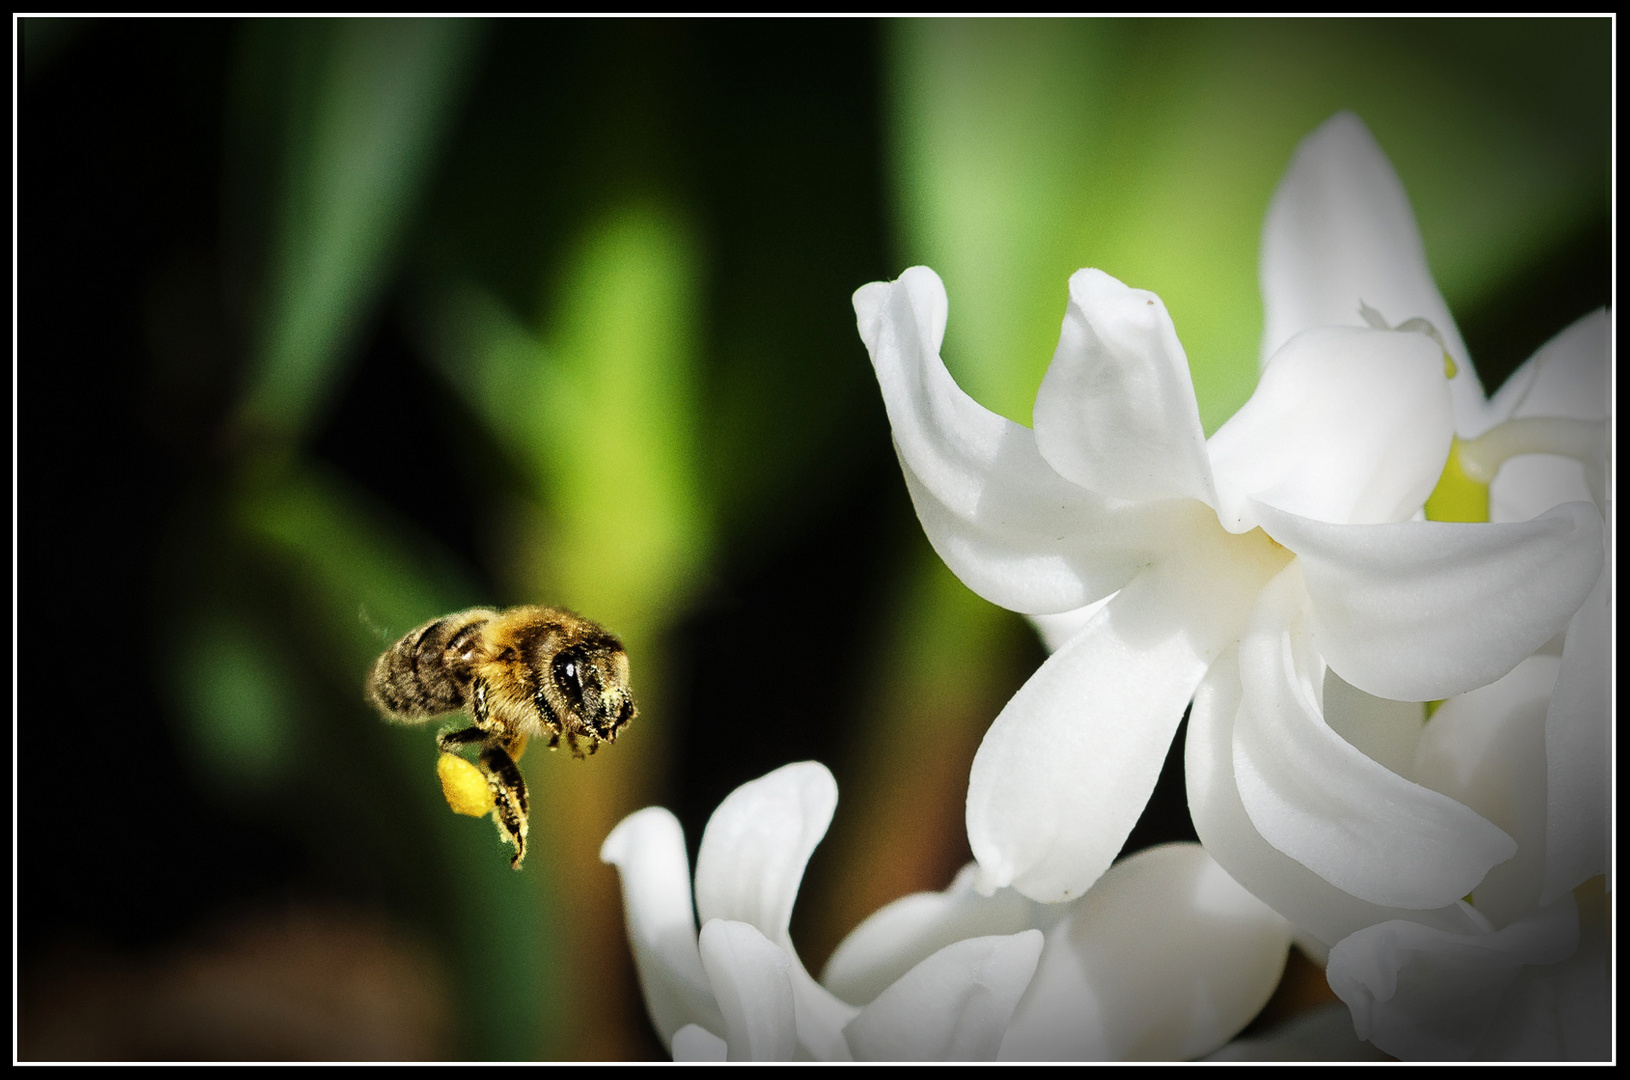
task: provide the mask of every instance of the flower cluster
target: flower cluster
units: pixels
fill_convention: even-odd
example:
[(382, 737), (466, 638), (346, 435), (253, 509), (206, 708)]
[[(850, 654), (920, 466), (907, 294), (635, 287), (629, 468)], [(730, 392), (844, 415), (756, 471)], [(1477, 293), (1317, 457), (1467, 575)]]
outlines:
[[(1326, 970), (1360, 1037), (1399, 1057), (1581, 1057), (1607, 1052), (1606, 902), (1596, 880), (1608, 870), (1606, 489), (1608, 322), (1603, 312), (1564, 332), (1488, 400), (1428, 268), (1403, 186), (1361, 122), (1343, 113), (1305, 140), (1269, 210), (1261, 268), (1267, 318), (1260, 383), (1251, 399), (1208, 440), (1202, 432), (1186, 357), (1160, 298), (1091, 269), (1073, 275), (1060, 343), (1036, 399), (1033, 430), (986, 411), (956, 385), (939, 357), (949, 308), (939, 277), (922, 266), (855, 293), (857, 321), (877, 373), (909, 492), (934, 549), (970, 588), (995, 604), (1036, 617), (1053, 653), (994, 721), (972, 766), (966, 824), (977, 864), (943, 896), (909, 898), (873, 917), (835, 954), (824, 988), (804, 972), (785, 933), (799, 874), (836, 801), (828, 776), (801, 765), (797, 785), (777, 774), (735, 793), (710, 823), (696, 874), (697, 936), (678, 826), (660, 810), (635, 815), (607, 840), (606, 857), (622, 868), (635, 947), (653, 1017), (679, 1055), (1113, 1058), (1202, 1055), (1218, 1048), (1250, 1015), (1173, 1019), (1196, 986), (1257, 1009), (1277, 974), (1290, 933)], [(1147, 801), (1180, 718), (1192, 707), (1185, 763), (1190, 807), (1204, 849), (1166, 849), (1110, 866)], [(1171, 926), (1202, 926), (1222, 913), (1249, 928), (1230, 952), (1203, 932), (1179, 949)], [(784, 789), (800, 809), (782, 826), (763, 800)]]
[[(1312, 947), (1329, 943), (1328, 981), (1348, 1005), (1358, 1034), (1401, 1058), (1589, 1059), (1607, 1056), (1609, 1023), (1606, 905), (1601, 876), (1608, 870), (1609, 768), (1606, 573), (1601, 561), (1579, 568), (1572, 585), (1589, 591), (1558, 636), (1496, 681), (1443, 702), (1423, 726), (1420, 709), (1343, 690), (1338, 731), (1375, 761), (1475, 812), (1510, 838), (1513, 855), (1484, 874), (1463, 901), (1438, 910), (1338, 910), (1331, 897), (1284, 888), (1272, 903), (1300, 926), (1328, 916)], [(1403, 189), (1380, 150), (1355, 117), (1341, 115), (1306, 141), (1271, 207), (1265, 236), (1263, 276), (1271, 336), (1333, 318), (1340, 289), (1382, 296), (1403, 314), (1438, 320), (1455, 361), (1469, 370), (1465, 351), (1429, 274)], [(1460, 384), (1455, 400), (1456, 435), (1443, 478), (1425, 507), (1428, 517), (1495, 524), (1531, 521), (1561, 505), (1606, 510), (1609, 326), (1605, 311), (1580, 319), (1542, 348), (1488, 400), (1473, 381)], [(1212, 853), (1265, 900), (1284, 867), (1250, 855), (1237, 864), (1216, 835)], [(1309, 237), (1341, 237), (1338, 244), (1308, 244)]]
[(671, 813), (652, 807), (626, 818), (606, 840), (601, 856), (621, 873), (631, 941), (652, 1021), (677, 1060), (1010, 1060), (1187, 1058), (1211, 1052), (1242, 1028), (1263, 1005), (1279, 977), (1291, 938), (1287, 921), (1238, 886), (1197, 844), (1153, 848), (1112, 868), (1089, 894), (1071, 905), (1039, 905), (1011, 890), (980, 896), (966, 871), (945, 893), (911, 895), (877, 912), (838, 946), (819, 984), (806, 972), (787, 935), (787, 925), (807, 858), (826, 831), (836, 803), (836, 785), (824, 766), (810, 762), (786, 766), (733, 792), (712, 815), (699, 848), (693, 894), (683, 837)]

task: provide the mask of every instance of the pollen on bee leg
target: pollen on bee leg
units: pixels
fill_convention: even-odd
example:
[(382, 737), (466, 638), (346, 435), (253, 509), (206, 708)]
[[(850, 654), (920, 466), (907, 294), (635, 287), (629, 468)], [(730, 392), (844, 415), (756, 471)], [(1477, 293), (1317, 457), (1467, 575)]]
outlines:
[(447, 803), (455, 813), (477, 817), (484, 816), (494, 810), (495, 800), (488, 781), (479, 768), (458, 755), (444, 752), (438, 758), (437, 771)]

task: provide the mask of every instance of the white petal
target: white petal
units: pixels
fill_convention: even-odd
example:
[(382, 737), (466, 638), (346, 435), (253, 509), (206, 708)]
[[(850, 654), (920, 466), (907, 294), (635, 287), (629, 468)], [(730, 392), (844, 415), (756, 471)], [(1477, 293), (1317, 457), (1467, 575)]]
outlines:
[(1611, 1056), (1613, 1025), (1612, 922), (1610, 897), (1605, 889), (1605, 878), (1599, 878), (1574, 892), (1580, 920), (1580, 945), (1571, 958), (1555, 966), (1537, 970), (1552, 979), (1554, 1007), (1559, 1015), (1564, 1057), (1570, 1060), (1606, 1060)]
[(1611, 400), (1609, 380), (1611, 320), (1605, 309), (1599, 309), (1575, 321), (1539, 349), (1528, 361), (1508, 378), (1488, 404), (1490, 425), (1514, 417), (1556, 417), (1594, 421), (1609, 419)]
[(1465, 905), (1458, 904), (1430, 911), (1410, 911), (1371, 904), (1342, 891), (1265, 841), (1244, 811), (1234, 773), (1233, 737), (1242, 700), (1238, 651), (1232, 650), (1213, 665), (1196, 693), (1190, 717), (1185, 757), (1185, 770), (1192, 821), (1205, 848), (1233, 878), (1311, 937), (1312, 944), (1325, 948), (1362, 927), (1400, 917), (1454, 931), (1469, 931), (1477, 926)]
[(1265, 323), (1262, 356), (1265, 363), (1293, 336), (1315, 326), (1362, 326), (1361, 303), (1379, 311), (1392, 327), (1414, 318), (1424, 318), (1440, 332), (1458, 369), (1453, 386), (1457, 423), (1473, 424), (1483, 410), (1483, 394), (1451, 315), (1431, 275), (1409, 200), (1388, 159), (1360, 120), (1350, 112), (1338, 113), (1303, 141), (1272, 200), (1264, 227), (1261, 270)]
[(1041, 454), (1059, 474), (1096, 493), (1136, 501), (1183, 497), (1215, 505), (1205, 441), (1187, 360), (1165, 307), (1154, 293), (1130, 288), (1099, 270), (1089, 269), (1074, 273), (1069, 282), (1070, 299), (1059, 344), (1037, 395), (1034, 411), (1035, 439)]
[(718, 807), (710, 819), (700, 844), (696, 877), (696, 905), (701, 920), (726, 919), (751, 923), (771, 940), (790, 950), (787, 928), (807, 861), (829, 826), (837, 801), (837, 787), (829, 771), (816, 761), (790, 764), (734, 790)]
[(1609, 673), (1608, 576), (1604, 571), (1590, 595), (1569, 623), (1557, 685), (1546, 719), (1545, 749), (1548, 773), (1545, 883), (1540, 902), (1551, 902), (1595, 875), (1607, 872), (1609, 866), (1612, 794), (1611, 712), (1609, 702)]
[(836, 784), (827, 768), (813, 761), (787, 765), (730, 793), (711, 817), (700, 846), (696, 876), (696, 909), (703, 922), (715, 919), (737, 920), (754, 926), (788, 955), (791, 966), (789, 975), (797, 1003), (797, 1030), (802, 1051), (818, 1060), (845, 1059), (849, 1053), (840, 1032), (856, 1011), (813, 981), (797, 957), (787, 928), (808, 858), (828, 828), (837, 800)]
[(696, 1022), (721, 1031), (723, 1022), (713, 1000), (698, 951), (696, 922), (692, 906), (689, 866), (682, 831), (677, 819), (666, 809), (651, 806), (624, 819), (605, 840), (600, 853), (601, 860), (619, 868), (630, 941), (650, 1017), (664, 1043), (670, 1041), (681, 1027)]
[(1393, 1059), (1366, 1041), (1358, 1040), (1354, 1033), (1351, 1014), (1345, 1004), (1339, 1001), (1312, 1009), (1254, 1038), (1235, 1040), (1204, 1060), (1218, 1062), (1317, 1061), (1389, 1061)]
[(859, 329), (871, 355), (910, 492), (929, 539), (949, 567), (977, 593), (1000, 606), (1029, 613), (1065, 611), (1109, 595), (1134, 574), (1149, 544), (1158, 542), (1165, 531), (1160, 521), (1146, 522), (1141, 508), (1115, 506), (1059, 476), (1039, 455), (1032, 431), (986, 410), (957, 387), (938, 355), (945, 328), (946, 302), (943, 285), (930, 269), (911, 268), (897, 282), (866, 285), (853, 296)]
[(1108, 602), (1114, 594), (1082, 607), (1059, 613), (1032, 615), (1029, 620), (1036, 629), (1049, 653), (1057, 651), (1066, 642), (1087, 625)]
[(1441, 476), (1455, 430), (1440, 346), (1423, 334), (1324, 326), (1297, 335), (1278, 352), (1247, 403), (1214, 434), (1208, 445), (1224, 524), (1238, 532), (1258, 525), (1250, 502), (1254, 499), (1307, 518), (1340, 524), (1404, 521), (1419, 510)]
[(1322, 703), (1324, 720), (1331, 730), (1366, 756), (1399, 776), (1419, 781), (1415, 773), (1415, 759), (1426, 717), (1425, 706), (1419, 702), (1401, 702), (1376, 697), (1353, 687), (1327, 668), (1324, 678)]
[(1293, 563), (1267, 587), (1239, 648), (1243, 698), (1233, 741), (1234, 774), (1242, 804), (1261, 837), (1342, 890), (1375, 904), (1413, 909), (1442, 907), (1467, 894), (1492, 867), (1516, 854), (1515, 840), (1455, 800), (1399, 777), (1346, 742), (1324, 723), (1313, 687), (1322, 685), (1324, 671), (1305, 627), (1307, 601), (1301, 587), (1299, 568)]
[(755, 926), (739, 921), (712, 919), (704, 923), (699, 939), (701, 959), (724, 1018), (725, 1039), (729, 1048), (729, 1061), (792, 1061), (798, 1043), (792, 985), (789, 976), (792, 960), (785, 950), (768, 940)]
[(1480, 1045), (1490, 1036), (1503, 999), (1524, 964), (1554, 964), (1575, 952), (1580, 928), (1571, 896), (1503, 930), (1481, 934), (1452, 934), (1404, 920), (1391, 921), (1359, 931), (1333, 946), (1326, 974), (1332, 989), (1351, 1008), (1358, 1034), (1396, 1057), (1414, 1060), (1465, 1060), (1480, 1057)]
[(1546, 823), (1546, 787), (1545, 716), (1561, 661), (1554, 656), (1536, 656), (1523, 661), (1512, 672), (1489, 686), (1447, 700), (1435, 711), (1419, 742), (1415, 772), (1419, 782), (1466, 805), (1517, 840), (1517, 853), (1510, 861), (1494, 867), (1474, 891), (1475, 908), (1496, 926), (1504, 926), (1538, 905), (1543, 878)]
[(986, 889), (1008, 886), (1046, 903), (1082, 895), (1110, 864), (1146, 804), (1185, 706), (1211, 661), (1235, 639), (1259, 587), (1283, 564), (1283, 553), (1259, 534), (1237, 537), (1223, 531), (1212, 517), (1210, 538), (1152, 567), (1121, 591), (1088, 626), (1045, 662), (1003, 710), (985, 736), (971, 771), (967, 815), (969, 839)]
[(1031, 926), (1035, 903), (1010, 889), (1002, 889), (987, 898), (973, 889), (974, 866), (970, 863), (944, 893), (915, 893), (884, 906), (854, 929), (836, 948), (823, 973), (821, 982), (842, 1000), (861, 1006), (871, 1001), (907, 972), (945, 946), (970, 938), (1015, 933)]
[[(1545, 882), (1541, 899), (1548, 903), (1606, 868), (1610, 779), (1606, 583), (1604, 574), (1570, 624), (1564, 654), (1565, 676), (1551, 701), (1546, 728), (1546, 758), (1549, 769)], [(1510, 417), (1552, 416), (1591, 421), (1607, 420), (1610, 415), (1611, 321), (1606, 311), (1599, 310), (1580, 319), (1549, 342), (1509, 379), (1490, 403), (1490, 423)], [(1491, 514), (1498, 521), (1586, 491), (1601, 504), (1602, 471), (1588, 478), (1583, 464), (1550, 456), (1536, 455), (1512, 459), (1501, 468), (1490, 487)]]
[(1012, 1021), (1002, 1048), (1003, 1060), (1184, 1060), (1211, 1052), (1243, 1028), (1268, 1000), (1279, 980), (1290, 943), (1290, 927), (1285, 920), (1234, 882), (1197, 844), (1174, 844), (1148, 849), (1115, 865), (1048, 935), (1041, 964)]
[(1030, 615), (1070, 611), (1110, 596), (1156, 555), (1206, 517), (1216, 518), (1203, 504), (1186, 500), (1167, 500), (1150, 504), (1123, 505), (1112, 512), (1081, 514), (1071, 504), (1085, 497), (1078, 487), (1046, 492), (1009, 476), (998, 476), (966, 513), (953, 508), (927, 490), (902, 454), (902, 472), (924, 531), (941, 560), (976, 594), (1002, 607)]
[[(1489, 405), (1489, 426), (1509, 418), (1550, 417), (1589, 421), (1608, 421), (1612, 396), (1608, 377), (1611, 325), (1606, 311), (1599, 310), (1580, 319), (1550, 341), (1508, 379)], [(1562, 502), (1592, 500), (1605, 512), (1606, 459), (1588, 463), (1559, 456), (1534, 454), (1514, 457), (1501, 466), (1490, 485), (1490, 516), (1493, 521), (1527, 520)]]
[(791, 977), (795, 1000), (798, 1036), (801, 1052), (808, 1058), (821, 1061), (847, 1061), (851, 1057), (843, 1031), (859, 1011), (856, 1007), (842, 1001), (813, 979), (798, 958), (794, 955)]
[(1013, 1010), (1031, 980), (1043, 943), (1042, 933), (1032, 929), (1010, 935), (972, 938), (946, 946), (917, 965), (879, 995), (846, 1027), (845, 1034), (856, 1060), (937, 1061), (994, 1061)]
[(1529, 520), (1558, 505), (1569, 502), (1593, 501), (1601, 511), (1605, 504), (1600, 498), (1585, 464), (1573, 458), (1546, 454), (1529, 454), (1511, 457), (1502, 464), (1489, 487), (1489, 519), (1501, 523)]
[(1434, 700), (1462, 693), (1498, 679), (1564, 628), (1601, 572), (1603, 553), (1602, 527), (1594, 506), (1571, 502), (1529, 522), (1508, 524), (1410, 522), (1365, 526), (1340, 526), (1311, 521), (1258, 504), (1257, 512), (1270, 536), (1297, 554), (1315, 610), (1314, 640), (1329, 665), (1351, 684), (1377, 696), (1399, 700)]
[(671, 1050), (674, 1061), (724, 1061), (728, 1059), (728, 1045), (725, 1040), (696, 1024), (688, 1024), (675, 1033), (671, 1042)]
[(1480, 1060), (1503, 1062), (1528, 1061), (1557, 1061), (1569, 1059), (1558, 1006), (1556, 985), (1551, 973), (1557, 965), (1543, 967), (1526, 966), (1520, 969), (1501, 998), (1490, 1020), (1486, 1035), (1476, 1047), (1475, 1057)]

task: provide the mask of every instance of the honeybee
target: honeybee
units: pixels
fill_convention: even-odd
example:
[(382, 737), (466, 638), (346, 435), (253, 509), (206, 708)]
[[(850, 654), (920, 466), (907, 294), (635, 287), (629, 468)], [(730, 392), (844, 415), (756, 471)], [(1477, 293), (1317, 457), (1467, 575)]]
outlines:
[(445, 754), (476, 745), (480, 770), (491, 790), (500, 836), (515, 847), (511, 866), (519, 870), (526, 851), (528, 812), (526, 785), (516, 762), (530, 737), (547, 738), (551, 750), (564, 739), (575, 758), (594, 753), (602, 742), (612, 743), (637, 712), (629, 686), (629, 660), (619, 640), (601, 627), (564, 609), (525, 605), (503, 611), (475, 608), (433, 620), (408, 633), (377, 660), (367, 682), (368, 697), (388, 719), (414, 723), (468, 708), (474, 725), (444, 729), (437, 744)]

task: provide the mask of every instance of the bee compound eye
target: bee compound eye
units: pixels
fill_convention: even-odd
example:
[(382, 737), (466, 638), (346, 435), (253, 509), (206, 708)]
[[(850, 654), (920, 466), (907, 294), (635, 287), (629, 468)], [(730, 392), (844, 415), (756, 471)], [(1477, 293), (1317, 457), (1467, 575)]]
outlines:
[(585, 677), (586, 665), (576, 649), (567, 649), (558, 654), (552, 663), (552, 675), (557, 688), (576, 708), (582, 709), (586, 693)]

